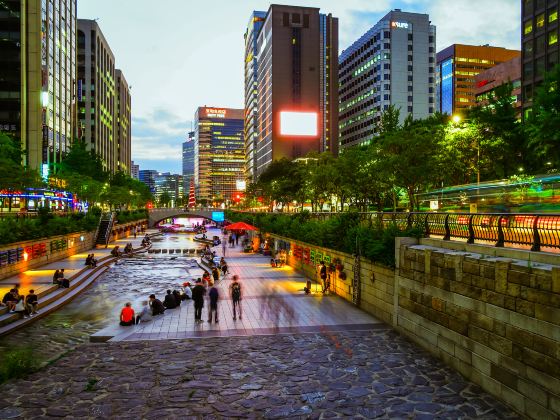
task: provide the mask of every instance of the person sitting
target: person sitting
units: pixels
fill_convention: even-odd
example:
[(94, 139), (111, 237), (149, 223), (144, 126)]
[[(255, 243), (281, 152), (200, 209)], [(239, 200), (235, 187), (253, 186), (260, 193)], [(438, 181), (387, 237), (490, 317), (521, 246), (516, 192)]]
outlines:
[(69, 279), (63, 277), (63, 278), (60, 279), (60, 286), (63, 288), (69, 288), (70, 286), (70, 284)]
[(38, 313), (37, 309), (38, 303), (38, 298), (33, 289), (31, 289), (25, 299), (25, 305), (29, 314), (34, 315)]
[(181, 300), (182, 300), (180, 292), (174, 289), (172, 293), (175, 298), (177, 308), (178, 307), (181, 305)]
[(134, 325), (135, 321), (135, 314), (130, 302), (127, 302), (123, 308), (122, 308), (120, 316), (120, 325), (123, 326), (130, 326)]
[(140, 322), (148, 322), (152, 320), (153, 318), (152, 314), (152, 310), (150, 309), (149, 302), (147, 301), (143, 301), (142, 304), (143, 305), (142, 310), (140, 314), (136, 316), (136, 325)]
[(60, 287), (64, 287), (63, 283), (65, 279), (64, 273), (64, 269), (59, 269), (61, 270), (56, 270), (56, 271), (53, 277), (53, 284), (57, 284)]
[(276, 260), (273, 258), (271, 258), (270, 263), (270, 264), (272, 268), (276, 268), (277, 266)]
[(10, 291), (5, 294), (3, 298), (2, 303), (6, 305), (7, 308), (10, 313), (14, 312), (15, 307), (18, 301), (18, 300), (15, 296), (15, 289), (11, 289)]
[(165, 297), (163, 304), (166, 309), (173, 309), (177, 307), (177, 303), (176, 302), (175, 297), (172, 293), (171, 290), (167, 290), (167, 294)]
[(152, 315), (154, 316), (162, 314), (164, 314), (166, 308), (164, 306), (162, 302), (158, 299), (156, 297), (153, 293), (149, 298), (150, 300), (150, 304), (152, 311)]
[(53, 284), (59, 284), (59, 280), (60, 270), (58, 269), (54, 271), (53, 278)]
[(121, 256), (121, 252), (119, 250), (119, 245), (116, 245), (111, 252), (111, 256), (115, 257), (117, 258)]
[(183, 291), (185, 298), (185, 300), (189, 300), (192, 299), (192, 291), (190, 282), (185, 282), (183, 285)]
[(128, 255), (132, 255), (133, 251), (133, 248), (132, 243), (129, 243), (125, 246), (124, 253)]
[(206, 271), (205, 271), (202, 278), (202, 283), (205, 284), (205, 288), (210, 281), (210, 274)]
[[(23, 296), (18, 296), (17, 301), (12, 312), (18, 313), (19, 314), (24, 318), (28, 318), (29, 313), (28, 312), (26, 307), (25, 304)], [(14, 290), (16, 289), (11, 289)]]
[(95, 260), (95, 256), (92, 252), (91, 257), (91, 268), (93, 268), (97, 267), (97, 264), (98, 262), (96, 258)]

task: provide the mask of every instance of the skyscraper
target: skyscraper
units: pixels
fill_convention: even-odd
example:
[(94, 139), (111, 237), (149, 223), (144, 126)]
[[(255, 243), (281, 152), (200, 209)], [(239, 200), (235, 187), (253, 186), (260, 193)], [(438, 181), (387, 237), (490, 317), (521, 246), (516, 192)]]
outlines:
[[(256, 38), (256, 49), (246, 37), (245, 62), (256, 59), (256, 67), (246, 69), (245, 97), (248, 102), (254, 101), (255, 87), (255, 69), (257, 102), (248, 107), (254, 118), (256, 105), (256, 126), (248, 119), (246, 131), (255, 130), (252, 159), (248, 160), (248, 173), (254, 177), (260, 175), (272, 161), (283, 157), (294, 159), (303, 156), (312, 151), (330, 151), (336, 155), (338, 151), (338, 114), (337, 110), (338, 98), (338, 19), (328, 15), (322, 15), (317, 8), (271, 5), (257, 34), (254, 27), (252, 36)], [(253, 12), (253, 18), (262, 18), (264, 12)]]
[(139, 180), (144, 183), (149, 187), (150, 191), (152, 194), (156, 194), (156, 179), (159, 173), (158, 171), (152, 170), (139, 170)]
[(116, 169), (130, 175), (131, 173), (131, 96), (129, 86), (121, 70), (115, 69), (116, 84), (115, 129), (115, 138), (117, 151), (115, 156), (117, 160), (116, 165)]
[(76, 67), (76, 0), (29, 0), (25, 1), (5, 0), (0, 3), (0, 90), (0, 129), (10, 133), (20, 140), (24, 152), (23, 163), (31, 168), (40, 169), (45, 177), (54, 163), (60, 162), (71, 144), (74, 132)]
[(532, 100), (536, 88), (543, 80), (546, 71), (550, 71), (555, 65), (559, 64), (560, 45), (558, 39), (558, 11), (559, 5), (557, 0), (522, 0), (522, 85), (523, 107), (523, 117), (526, 118), (531, 114)]
[(140, 169), (139, 165), (134, 163), (134, 161), (131, 161), (131, 177), (138, 180), (140, 179), (139, 177), (139, 173)]
[(236, 192), (238, 183), (244, 180), (244, 140), (243, 136), (244, 110), (240, 109), (205, 107), (199, 107), (195, 113), (194, 150), (194, 175), (197, 192), (197, 201), (204, 200), (209, 202), (231, 200)]
[(340, 55), (339, 60), (339, 97), (340, 101), (339, 114), (340, 148), (370, 143), (378, 133), (378, 127), (383, 111), (392, 105), (399, 110), (401, 123), (410, 114), (415, 119), (427, 118), (435, 112), (435, 56), (436, 28), (432, 25), (427, 14), (409, 13), (398, 9), (391, 11)]
[(496, 65), (520, 56), (520, 51), (486, 45), (477, 46), (454, 44), (437, 53), (437, 94), (438, 112), (450, 114), (458, 113), (476, 105), (475, 92), (475, 76), (484, 71)]
[(257, 82), (258, 70), (258, 64), (257, 57), (258, 53), (257, 46), (257, 38), (266, 16), (266, 12), (254, 11), (250, 19), (244, 36), (245, 42), (245, 114), (244, 118), (245, 162), (245, 178), (249, 181), (255, 180), (255, 173), (257, 138), (257, 118), (258, 86)]
[(194, 140), (195, 132), (188, 132), (188, 138), (182, 145), (182, 174), (184, 179), (185, 185), (188, 188), (191, 178), (194, 178), (195, 170), (195, 159)]
[(114, 174), (119, 168), (118, 159), (116, 116), (116, 85), (115, 58), (106, 39), (95, 20), (78, 19), (78, 105), (79, 131), (80, 139), (85, 141), (88, 150), (92, 150), (102, 158), (105, 169)]

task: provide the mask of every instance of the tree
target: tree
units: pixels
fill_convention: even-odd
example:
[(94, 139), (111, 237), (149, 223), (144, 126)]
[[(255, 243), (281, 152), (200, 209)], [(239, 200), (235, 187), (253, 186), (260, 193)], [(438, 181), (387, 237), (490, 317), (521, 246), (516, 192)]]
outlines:
[(379, 125), (379, 131), (380, 135), (387, 134), (397, 131), (400, 127), (400, 121), (399, 123), (400, 115), (400, 109), (397, 109), (395, 105), (389, 105), (388, 108), (383, 111)]
[(528, 148), (531, 152), (535, 170), (544, 170), (552, 168), (560, 169), (560, 63), (550, 72), (545, 77), (543, 84), (537, 89), (533, 99), (533, 112), (527, 128), (529, 140), (528, 144)]
[(158, 202), (159, 200), (159, 205), (163, 207), (168, 207), (172, 200), (172, 198), (169, 192), (165, 191), (160, 195)]

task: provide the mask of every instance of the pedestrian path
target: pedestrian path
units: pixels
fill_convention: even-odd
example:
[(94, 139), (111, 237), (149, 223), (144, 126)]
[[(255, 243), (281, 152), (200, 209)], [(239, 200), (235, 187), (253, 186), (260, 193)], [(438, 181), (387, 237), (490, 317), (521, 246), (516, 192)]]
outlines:
[[(364, 330), (383, 327), (380, 321), (333, 294), (324, 296), (320, 291), (320, 287), (312, 287), (313, 292), (317, 289), (319, 293), (306, 295), (303, 291), (307, 279), (290, 267), (270, 268), (270, 258), (255, 254), (246, 254), (241, 252), (240, 248), (227, 248), (227, 259), (230, 273), (216, 284), (220, 294), (218, 309), (218, 323), (207, 323), (208, 305), (207, 301), (203, 310), (203, 323), (197, 324), (194, 319), (194, 305), (192, 301), (183, 302), (179, 308), (168, 310), (164, 315), (155, 317), (153, 321), (130, 327), (112, 326), (99, 331), (91, 337), (91, 341), (125, 341), (175, 339), (197, 337), (255, 335), (264, 335), (282, 333), (311, 332), (346, 330)], [(228, 293), (233, 274), (239, 275), (243, 290), (242, 307), (242, 319), (233, 320), (233, 305)]]

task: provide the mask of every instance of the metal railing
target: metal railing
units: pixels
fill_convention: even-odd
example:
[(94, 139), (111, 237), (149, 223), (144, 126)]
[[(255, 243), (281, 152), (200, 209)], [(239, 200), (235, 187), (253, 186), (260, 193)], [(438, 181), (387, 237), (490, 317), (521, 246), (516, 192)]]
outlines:
[[(374, 226), (381, 226), (385, 227), (393, 225), (402, 230), (413, 228), (420, 229), (425, 237), (440, 237), (446, 240), (462, 240), (470, 244), (477, 243), (493, 243), (496, 247), (519, 246), (530, 246), (532, 251), (539, 251), (543, 248), (560, 248), (560, 214), (556, 213), (531, 214), (525, 213), (454, 213), (432, 212), (361, 212), (357, 213), (362, 221)], [(321, 212), (317, 213), (311, 213), (311, 217), (321, 220), (344, 214), (339, 212)], [(269, 213), (274, 214), (299, 214), (297, 213)]]

